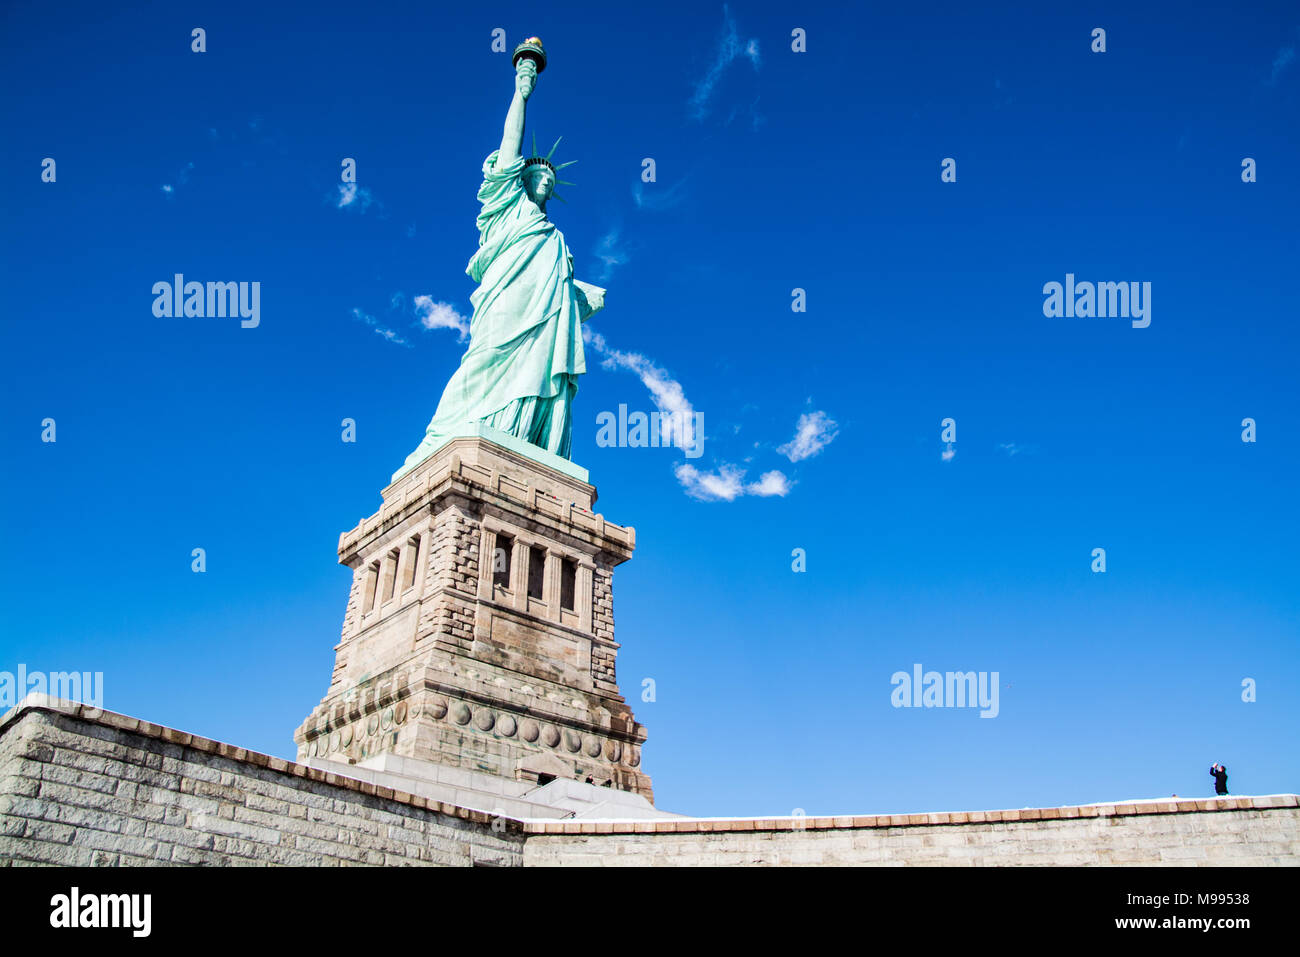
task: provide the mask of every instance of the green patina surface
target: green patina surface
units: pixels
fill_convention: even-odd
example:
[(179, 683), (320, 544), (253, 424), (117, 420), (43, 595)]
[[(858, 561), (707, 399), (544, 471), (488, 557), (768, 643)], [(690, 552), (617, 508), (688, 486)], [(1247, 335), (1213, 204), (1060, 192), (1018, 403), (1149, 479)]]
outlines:
[[(392, 479), (399, 478), (453, 438), (474, 435), (491, 438), (521, 454), (586, 482), (587, 471), (571, 463), (572, 405), (580, 376), (586, 371), (581, 324), (603, 307), (604, 289), (574, 279), (573, 258), (562, 234), (545, 214), (557, 177), (549, 155), (524, 158), (521, 153), (526, 106), (544, 60), (522, 55), (516, 59), (516, 88), (505, 124), (501, 147), (486, 157), (479, 194), (479, 247), (465, 270), (479, 286), (471, 296), (470, 345), (446, 387), (423, 440)], [(540, 41), (530, 40), (531, 49), (540, 49)]]

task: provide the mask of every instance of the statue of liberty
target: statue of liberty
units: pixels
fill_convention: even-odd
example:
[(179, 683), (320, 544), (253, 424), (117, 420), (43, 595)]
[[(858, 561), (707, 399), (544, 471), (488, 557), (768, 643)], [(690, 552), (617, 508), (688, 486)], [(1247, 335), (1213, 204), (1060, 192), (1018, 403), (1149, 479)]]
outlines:
[(457, 435), (480, 435), (484, 425), (569, 460), (571, 454), (572, 402), (585, 367), (581, 323), (603, 307), (604, 289), (573, 279), (573, 259), (563, 236), (546, 215), (547, 200), (556, 197), (557, 171), (572, 163), (552, 165), (555, 147), (545, 156), (537, 155), (535, 136), (533, 155), (525, 160), (521, 153), (527, 102), (547, 59), (540, 40), (534, 36), (514, 50), (515, 92), (506, 118), (501, 146), (486, 158), (478, 198), (482, 207), (477, 222), (481, 240), (465, 272), (480, 285), (471, 297), (470, 346), (446, 387), (423, 440), (394, 477), (398, 478)]

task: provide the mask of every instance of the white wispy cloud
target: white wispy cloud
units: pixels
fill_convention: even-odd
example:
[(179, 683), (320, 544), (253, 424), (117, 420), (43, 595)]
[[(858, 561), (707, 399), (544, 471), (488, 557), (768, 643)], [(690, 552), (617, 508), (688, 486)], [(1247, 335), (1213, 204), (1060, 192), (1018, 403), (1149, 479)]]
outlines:
[(633, 352), (624, 352), (611, 348), (600, 334), (591, 332), (589, 326), (583, 326), (583, 340), (602, 356), (602, 366), (608, 369), (620, 368), (635, 373), (647, 389), (658, 410), (662, 413), (662, 439), (667, 440), (671, 438), (674, 423), (680, 423), (682, 444), (686, 448), (703, 439), (694, 435), (695, 421), (694, 410), (680, 383), (644, 355)]
[(723, 463), (714, 472), (703, 472), (688, 464), (679, 465), (675, 471), (676, 477), (689, 496), (706, 501), (732, 501), (744, 495), (765, 497), (786, 495), (790, 489), (790, 482), (781, 471), (770, 471), (763, 474), (757, 482), (744, 483), (745, 470), (733, 465)]
[[(459, 341), (463, 341), (468, 337), (470, 327), (469, 320), (458, 312), (453, 305), (441, 301), (435, 302), (429, 295), (418, 295), (412, 300), (421, 325), (426, 330), (442, 329), (443, 328), (457, 330)], [(397, 299), (400, 293), (394, 296), (395, 308), (399, 307)]]
[(1009, 456), (1012, 457), (1023, 451), (1023, 447), (1018, 446), (1015, 442), (1009, 443), (999, 443), (998, 448)]
[(801, 415), (797, 423), (795, 434), (791, 441), (779, 447), (777, 451), (794, 463), (807, 459), (819, 453), (838, 435), (838, 425), (825, 412), (820, 410)]
[(733, 121), (745, 116), (749, 117), (751, 130), (757, 131), (766, 121), (765, 117), (758, 112), (759, 97), (755, 97), (753, 101), (747, 106), (733, 105), (723, 125), (730, 125)]
[(194, 169), (194, 162), (189, 162), (177, 173), (174, 183), (166, 183), (160, 186), (160, 190), (169, 197), (173, 196), (177, 188), (188, 183), (190, 171)]
[(765, 497), (774, 496), (783, 497), (790, 491), (791, 483), (785, 474), (778, 470), (772, 470), (762, 474), (758, 482), (750, 484), (746, 488), (748, 494)]
[(409, 348), (411, 344), (395, 331), (383, 324), (373, 316), (358, 308), (353, 308), (351, 311), (353, 318), (372, 328), (374, 332), (389, 342)]
[(625, 251), (620, 245), (620, 230), (617, 226), (607, 232), (598, 242), (594, 251), (594, 255), (603, 265), (596, 281), (601, 282), (608, 281), (617, 267), (627, 263), (628, 257)]
[[(642, 353), (621, 351), (611, 347), (602, 335), (583, 326), (583, 340), (600, 359), (603, 368), (628, 370), (638, 376), (662, 416), (661, 435), (664, 444), (678, 444), (683, 448), (702, 448), (703, 436), (694, 434), (700, 424), (680, 382)], [(674, 475), (688, 495), (701, 500), (730, 502), (743, 496), (768, 497), (785, 497), (795, 483), (780, 470), (770, 470), (762, 473), (756, 481), (745, 482), (746, 468), (723, 462), (708, 472), (686, 462), (675, 467)], [(789, 446), (798, 446), (801, 454), (794, 461), (813, 455), (831, 441), (836, 433), (836, 425), (821, 411), (800, 418), (800, 430)], [(810, 419), (814, 425), (804, 429), (804, 419)], [(683, 429), (680, 434), (674, 435), (674, 428)]]
[(676, 477), (689, 495), (702, 500), (732, 501), (744, 493), (743, 470), (733, 466), (723, 465), (715, 473), (705, 473), (688, 464), (680, 464), (675, 471)]
[(334, 199), (336, 208), (359, 212), (364, 214), (375, 201), (372, 193), (368, 188), (360, 187), (355, 183), (343, 183), (338, 185), (338, 195)]
[(1281, 48), (1276, 55), (1272, 64), (1270, 76), (1266, 83), (1271, 86), (1276, 84), (1281, 77), (1296, 59), (1296, 47), (1289, 45)]
[(956, 452), (953, 444), (949, 442), (941, 453), (941, 461), (946, 462), (950, 462), (955, 458)]
[(657, 183), (644, 183), (638, 179), (633, 185), (632, 194), (636, 208), (657, 211), (672, 208), (680, 204), (686, 195), (686, 180), (684, 178), (667, 187), (662, 187)]
[(758, 39), (741, 40), (735, 21), (724, 4), (723, 13), (724, 21), (722, 33), (712, 62), (705, 74), (696, 84), (689, 102), (692, 117), (698, 121), (708, 115), (716, 86), (722, 75), (731, 64), (742, 57), (748, 59), (756, 71), (761, 67), (761, 55)]

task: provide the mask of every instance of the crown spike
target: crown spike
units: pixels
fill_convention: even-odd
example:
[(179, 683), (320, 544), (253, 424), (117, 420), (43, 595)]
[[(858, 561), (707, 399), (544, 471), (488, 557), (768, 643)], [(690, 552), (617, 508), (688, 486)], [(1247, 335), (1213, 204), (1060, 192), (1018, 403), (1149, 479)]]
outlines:
[[(577, 184), (571, 181), (558, 179), (558, 171), (575, 164), (577, 160), (568, 161), (557, 165), (550, 162), (563, 138), (558, 137), (548, 153), (544, 156), (538, 153), (537, 148), (536, 132), (533, 136), (533, 155), (524, 159), (525, 170), (535, 166), (548, 168), (552, 173), (556, 184), (571, 186)], [(563, 202), (568, 202), (564, 198), (552, 193)]]
[(564, 199), (561, 195), (556, 192), (552, 192), (551, 197), (567, 204), (567, 200)]

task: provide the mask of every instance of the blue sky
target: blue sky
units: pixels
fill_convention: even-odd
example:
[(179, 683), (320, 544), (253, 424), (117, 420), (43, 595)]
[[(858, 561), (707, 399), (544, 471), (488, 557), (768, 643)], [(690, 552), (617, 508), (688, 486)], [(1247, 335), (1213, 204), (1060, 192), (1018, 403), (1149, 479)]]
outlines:
[[(338, 534), (378, 508), (380, 490), (418, 442), (464, 346), (451, 324), (468, 314), (480, 164), (499, 143), (513, 77), (491, 34), (542, 35), (552, 59), (529, 105), (529, 134), (577, 163), (551, 212), (575, 254), (578, 277), (609, 288), (577, 402), (573, 457), (590, 471), (607, 518), (637, 527), (637, 555), (614, 575), (620, 685), (649, 731), (644, 763), (663, 808), (702, 815), (912, 811), (1058, 804), (1211, 792), (1210, 762), (1227, 764), (1234, 794), (1300, 788), (1300, 616), (1295, 288), (1300, 204), (1300, 15), (1294, 5), (1010, 5), (901, 9), (732, 3), (610, 10), (602, 4), (374, 5), (156, 4), (123, 13), (102, 5), (8, 4), (2, 14), (3, 329), (3, 575), (8, 613), (0, 630), (0, 669), (104, 671), (105, 707), (286, 757), (293, 730), (326, 690), (350, 577), (335, 561)], [(599, 412), (656, 409), (655, 396), (704, 414), (704, 455), (688, 461), (679, 449), (598, 447)], [(199, 281), (260, 281), (260, 323), (154, 317), (152, 286), (178, 273)], [(1045, 317), (1043, 285), (1081, 280), (1151, 282), (1151, 323)], [(890, 676), (924, 669), (999, 672), (1000, 710), (892, 708)], [(342, 158), (357, 160), (357, 191), (340, 205)], [(206, 29), (207, 53), (191, 53), (191, 28)], [(192, 548), (207, 550), (207, 572), (190, 571)], [(357, 443), (339, 440), (344, 417), (357, 421)], [(940, 182), (943, 158), (956, 159), (957, 182)], [(1257, 442), (1240, 441), (1244, 417), (1257, 421)], [(57, 442), (41, 442), (42, 419), (57, 421)], [(1106, 53), (1091, 52), (1093, 28), (1106, 29)], [(791, 51), (792, 29), (806, 30), (807, 52)], [(1242, 183), (1245, 157), (1257, 161), (1257, 183)], [(642, 679), (655, 679), (656, 701), (640, 702)], [(56, 182), (41, 182), (43, 158), (56, 160)], [(643, 159), (655, 159), (657, 182), (641, 182)], [(813, 442), (791, 445), (802, 420)]]

